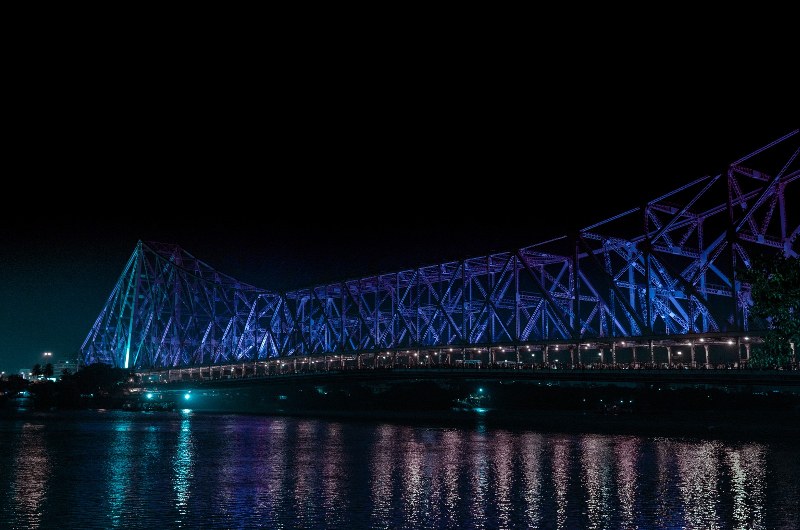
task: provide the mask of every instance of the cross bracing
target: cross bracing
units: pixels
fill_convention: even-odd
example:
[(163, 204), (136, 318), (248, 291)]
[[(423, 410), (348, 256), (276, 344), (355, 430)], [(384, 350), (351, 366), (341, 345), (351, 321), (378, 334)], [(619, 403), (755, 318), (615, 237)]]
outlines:
[(289, 357), (446, 347), (467, 347), (562, 342), (577, 344), (585, 340), (619, 337), (653, 338), (696, 333), (745, 332), (766, 327), (750, 315), (749, 286), (736, 276), (755, 253), (773, 252), (798, 257), (800, 228), (797, 181), (800, 176), (800, 135), (797, 130), (732, 163), (723, 174), (698, 178), (665, 195), (574, 233), (516, 250), (285, 292), (260, 289), (223, 274), (175, 245), (139, 241), (81, 348), (84, 362), (104, 362), (118, 367), (155, 368), (202, 366)]

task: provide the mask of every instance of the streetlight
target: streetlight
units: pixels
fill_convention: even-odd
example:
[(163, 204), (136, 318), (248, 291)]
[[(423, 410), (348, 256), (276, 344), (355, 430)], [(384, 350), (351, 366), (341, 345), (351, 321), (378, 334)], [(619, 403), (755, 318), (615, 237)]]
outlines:
[(52, 357), (52, 352), (44, 352), (43, 355), (45, 357)]

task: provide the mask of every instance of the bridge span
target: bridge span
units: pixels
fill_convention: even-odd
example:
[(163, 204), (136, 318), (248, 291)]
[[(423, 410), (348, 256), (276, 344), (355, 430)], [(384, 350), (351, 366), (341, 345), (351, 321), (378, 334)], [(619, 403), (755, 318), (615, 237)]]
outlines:
[(194, 374), (242, 371), (242, 375), (324, 366), (346, 367), (496, 365), (534, 366), (591, 365), (742, 365), (768, 324), (751, 315), (750, 286), (738, 276), (756, 254), (779, 253), (797, 258), (800, 221), (798, 194), (800, 134), (797, 129), (731, 164), (719, 175), (699, 177), (671, 192), (574, 233), (510, 251), (284, 292), (259, 288), (227, 276), (176, 245), (139, 241), (81, 347), (83, 363), (101, 362), (138, 371), (163, 370)]

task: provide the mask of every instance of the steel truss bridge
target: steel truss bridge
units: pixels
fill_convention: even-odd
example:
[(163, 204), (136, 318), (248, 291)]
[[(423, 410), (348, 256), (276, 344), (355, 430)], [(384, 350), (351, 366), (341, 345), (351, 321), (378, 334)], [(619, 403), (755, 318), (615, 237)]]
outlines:
[(749, 285), (740, 281), (736, 272), (749, 265), (754, 253), (780, 253), (797, 258), (800, 223), (798, 196), (800, 134), (797, 129), (731, 164), (723, 174), (701, 177), (645, 204), (565, 236), (511, 251), (285, 292), (265, 290), (224, 275), (174, 244), (138, 243), (81, 348), (83, 361), (139, 370), (216, 368), (241, 366), (241, 375), (251, 366), (253, 374), (280, 365), (348, 363), (420, 362), (468, 362), (472, 357), (519, 360), (530, 352), (549, 363), (555, 351), (568, 352), (573, 363), (586, 350), (604, 362), (617, 362), (620, 357), (655, 361), (654, 348), (673, 362), (676, 348), (683, 348), (695, 362), (695, 347), (702, 346), (699, 359), (708, 362), (709, 345), (734, 345), (739, 357), (767, 326), (750, 315)]

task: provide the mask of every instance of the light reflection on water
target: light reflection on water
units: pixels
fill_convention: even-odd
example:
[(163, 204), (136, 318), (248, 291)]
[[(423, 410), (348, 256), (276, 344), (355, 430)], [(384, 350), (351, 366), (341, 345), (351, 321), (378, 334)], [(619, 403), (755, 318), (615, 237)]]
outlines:
[(42, 435), (46, 427), (36, 424), (26, 423), (22, 425), (20, 435), (14, 448), (13, 457), (14, 462), (11, 488), (12, 502), (11, 509), (17, 513), (22, 527), (34, 529), (39, 528), (42, 523), (43, 509), (48, 494), (51, 462), (46, 446), (46, 438)]
[(175, 453), (173, 459), (173, 470), (172, 481), (176, 499), (175, 503), (179, 516), (176, 520), (176, 526), (181, 527), (188, 526), (187, 522), (190, 515), (190, 510), (189, 502), (192, 489), (192, 484), (194, 461), (194, 451), (191, 430), (191, 411), (181, 411), (182, 418)]
[(437, 428), (378, 423), (239, 416), (213, 416), (184, 411), (176, 413), (118, 413), (35, 416), (25, 421), (0, 419), (0, 528), (297, 528), (746, 528), (750, 529), (791, 528), (800, 518), (797, 497), (798, 458), (792, 444), (602, 435), (564, 435), (472, 427)]

